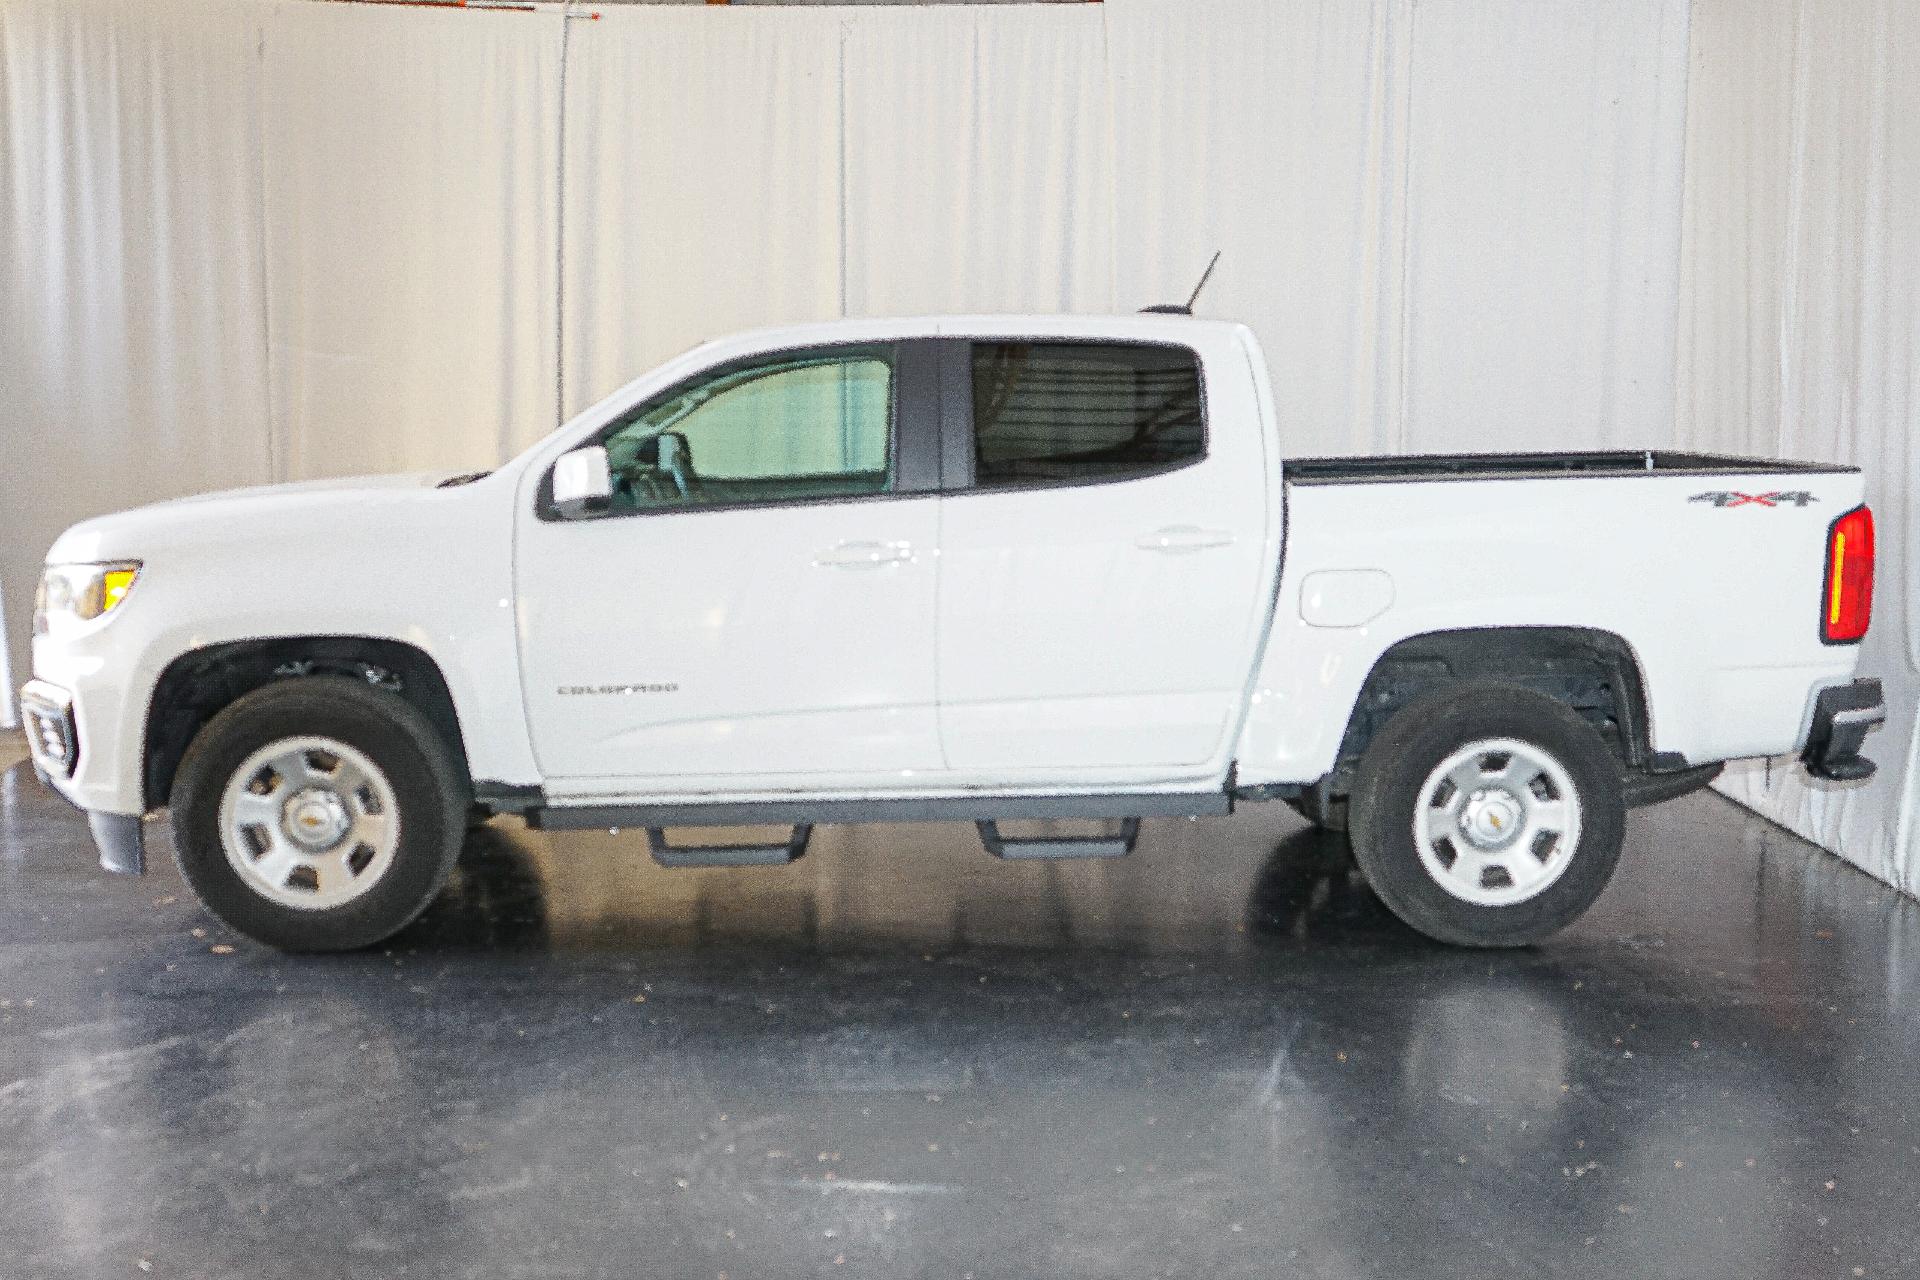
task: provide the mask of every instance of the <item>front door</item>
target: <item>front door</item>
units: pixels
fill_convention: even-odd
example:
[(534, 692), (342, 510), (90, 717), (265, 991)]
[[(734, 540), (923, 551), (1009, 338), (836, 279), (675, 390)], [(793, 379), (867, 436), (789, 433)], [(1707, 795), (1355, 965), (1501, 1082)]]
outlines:
[(857, 776), (939, 767), (934, 674), (937, 496), (919, 496), (901, 456), (902, 366), (911, 343), (789, 351), (737, 361), (702, 373), (641, 405), (594, 437), (607, 448), (616, 496), (610, 511), (567, 521), (548, 508), (523, 513), (516, 571), (522, 665), (535, 757), (550, 786), (577, 794), (699, 789), (706, 778), (738, 791), (745, 775), (767, 789), (830, 787)]

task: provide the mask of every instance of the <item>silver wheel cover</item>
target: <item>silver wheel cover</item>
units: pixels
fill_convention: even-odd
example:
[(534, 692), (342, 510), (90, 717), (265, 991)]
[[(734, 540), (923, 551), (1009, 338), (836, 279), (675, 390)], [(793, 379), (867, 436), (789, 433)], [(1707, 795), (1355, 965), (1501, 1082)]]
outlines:
[(1565, 873), (1578, 847), (1582, 806), (1569, 772), (1548, 751), (1520, 740), (1501, 738), (1475, 741), (1452, 753), (1431, 771), (1419, 790), (1413, 818), (1413, 838), (1423, 869), (1450, 896), (1476, 906), (1504, 906), (1526, 901), (1545, 891)]
[(333, 909), (361, 897), (381, 881), (392, 865), (399, 844), (400, 813), (393, 789), (384, 772), (365, 754), (340, 741), (319, 735), (280, 739), (255, 751), (233, 773), (223, 788), (218, 829), (228, 862), (250, 890), (277, 905), (305, 910)]

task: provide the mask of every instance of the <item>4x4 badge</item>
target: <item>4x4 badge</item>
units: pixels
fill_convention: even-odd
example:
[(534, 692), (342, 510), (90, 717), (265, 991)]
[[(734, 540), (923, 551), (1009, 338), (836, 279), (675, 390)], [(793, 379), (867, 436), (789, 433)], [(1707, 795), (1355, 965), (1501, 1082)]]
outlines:
[(1708, 502), (1717, 508), (1737, 507), (1751, 504), (1763, 507), (1772, 507), (1787, 504), (1802, 508), (1819, 499), (1807, 491), (1770, 492), (1761, 494), (1751, 494), (1735, 491), (1708, 491), (1691, 496), (1688, 502)]

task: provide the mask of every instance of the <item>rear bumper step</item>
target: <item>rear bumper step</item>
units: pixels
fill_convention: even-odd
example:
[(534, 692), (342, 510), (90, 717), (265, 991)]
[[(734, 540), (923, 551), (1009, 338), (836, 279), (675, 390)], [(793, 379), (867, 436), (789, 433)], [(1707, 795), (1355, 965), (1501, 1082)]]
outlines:
[(1863, 678), (1822, 690), (1817, 698), (1809, 738), (1802, 759), (1813, 776), (1832, 781), (1859, 781), (1873, 776), (1877, 766), (1859, 754), (1867, 733), (1887, 718), (1881, 684), (1877, 679)]

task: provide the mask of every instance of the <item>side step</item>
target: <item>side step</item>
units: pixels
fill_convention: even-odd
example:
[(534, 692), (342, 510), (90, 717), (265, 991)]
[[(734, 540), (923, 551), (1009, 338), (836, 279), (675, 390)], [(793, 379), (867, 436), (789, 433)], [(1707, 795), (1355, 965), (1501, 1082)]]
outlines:
[(976, 824), (982, 844), (991, 855), (1006, 860), (1093, 858), (1116, 858), (1131, 854), (1137, 841), (1141, 819), (1134, 817), (1122, 819), (1119, 834), (1109, 837), (1057, 837), (1011, 838), (1002, 836), (995, 820), (978, 820)]
[(482, 801), (502, 812), (523, 812), (530, 827), (541, 830), (555, 830), (811, 823), (918, 823), (923, 822), (1034, 819), (1095, 819), (1227, 815), (1234, 810), (1229, 790), (1173, 793), (1101, 793), (1046, 795), (996, 795), (986, 792), (943, 796), (842, 799), (807, 798), (748, 801), (681, 801), (629, 805), (551, 804), (544, 797), (483, 787)]
[(728, 867), (786, 865), (798, 860), (808, 849), (812, 824), (795, 824), (788, 840), (781, 844), (757, 844), (678, 846), (669, 843), (661, 827), (647, 827), (651, 857), (662, 867), (671, 868)]

